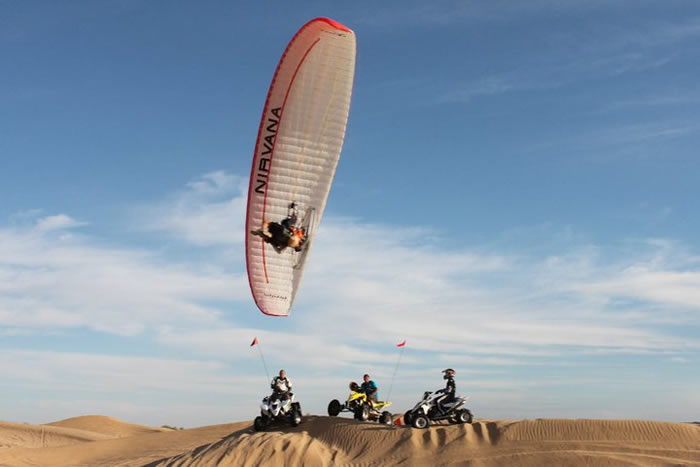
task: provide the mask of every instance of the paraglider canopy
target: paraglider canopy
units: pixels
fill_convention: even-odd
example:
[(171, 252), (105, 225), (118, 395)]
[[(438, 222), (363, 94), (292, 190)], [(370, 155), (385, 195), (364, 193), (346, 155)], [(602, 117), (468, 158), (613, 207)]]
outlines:
[(255, 147), (249, 187), (246, 226), (246, 259), (249, 282), (255, 303), (264, 314), (287, 317), (294, 302), (317, 227), (321, 220), (342, 147), (349, 110), (355, 66), (355, 35), (350, 29), (328, 18), (317, 18), (304, 25), (290, 41), (277, 67), (266, 99)]

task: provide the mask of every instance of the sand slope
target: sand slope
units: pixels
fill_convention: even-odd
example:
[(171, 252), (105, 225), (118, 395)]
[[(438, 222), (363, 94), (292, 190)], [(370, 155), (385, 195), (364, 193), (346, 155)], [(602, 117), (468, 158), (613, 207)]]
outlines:
[(313, 417), (297, 429), (265, 433), (242, 433), (161, 462), (161, 466), (231, 466), (276, 465), (461, 465), (497, 466), (502, 465), (552, 466), (607, 465), (700, 465), (700, 429), (696, 426), (661, 422), (598, 420), (541, 420), (510, 422), (476, 422), (472, 425), (452, 426), (435, 426), (428, 430), (418, 430), (402, 427), (386, 427), (373, 424), (359, 424), (351, 420)]
[(81, 416), (50, 423), (43, 426), (52, 426), (65, 427), (104, 434), (114, 438), (129, 437), (149, 433), (173, 431), (169, 429), (158, 427), (152, 427), (134, 424), (117, 419), (112, 417), (95, 415)]
[[(341, 418), (307, 417), (298, 428), (282, 427), (263, 433), (254, 433), (249, 422), (182, 430), (137, 433), (127, 438), (84, 440), (72, 445), (34, 449), (15, 447), (0, 449), (0, 465), (12, 465), (163, 466), (353, 465), (374, 466), (406, 465), (533, 466), (645, 466), (700, 465), (700, 427), (692, 424), (614, 420), (563, 420), (479, 421), (472, 425), (452, 426), (443, 425), (420, 431), (405, 427), (388, 427)], [(79, 427), (89, 426), (104, 433), (114, 432), (113, 419), (104, 418), (105, 426), (99, 426), (99, 418), (93, 418), (87, 423), (79, 418), (60, 422)], [(46, 429), (75, 430), (62, 426), (51, 426)], [(3, 424), (10, 431), (23, 425)]]
[(111, 437), (103, 434), (71, 428), (0, 422), (0, 448), (22, 447), (33, 448), (53, 447), (107, 439)]

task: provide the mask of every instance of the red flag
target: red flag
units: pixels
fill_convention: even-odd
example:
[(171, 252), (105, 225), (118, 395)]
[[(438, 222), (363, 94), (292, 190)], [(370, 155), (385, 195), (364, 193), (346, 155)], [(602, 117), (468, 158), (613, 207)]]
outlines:
[(393, 425), (399, 425), (399, 426), (403, 424), (403, 416), (400, 416), (393, 421)]
[(258, 340), (257, 337), (254, 337), (254, 339), (250, 345), (250, 346), (254, 346), (258, 344)]
[(403, 341), (395, 346), (399, 347), (404, 347), (406, 344), (406, 340)]

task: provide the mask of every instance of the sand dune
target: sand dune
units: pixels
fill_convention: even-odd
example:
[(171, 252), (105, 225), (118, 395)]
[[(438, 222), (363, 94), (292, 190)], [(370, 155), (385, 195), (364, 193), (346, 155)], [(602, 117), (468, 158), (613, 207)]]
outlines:
[(80, 416), (46, 424), (45, 426), (52, 426), (65, 427), (104, 434), (114, 438), (128, 437), (148, 433), (172, 431), (170, 429), (158, 427), (152, 427), (134, 424), (117, 419), (112, 417), (95, 415), (88, 416)]
[(0, 448), (24, 447), (29, 448), (40, 448), (60, 446), (100, 440), (109, 439), (110, 436), (83, 430), (63, 427), (56, 427), (40, 425), (20, 424), (16, 423), (0, 422)]
[(265, 433), (242, 433), (161, 462), (161, 466), (249, 466), (268, 462), (272, 465), (390, 465), (525, 465), (529, 466), (596, 465), (700, 465), (700, 428), (690, 425), (642, 421), (572, 420), (543, 420), (508, 422), (476, 422), (472, 425), (452, 426), (444, 425), (421, 431), (403, 427), (387, 427), (374, 424), (359, 424), (351, 420), (314, 417), (296, 429)]
[[(700, 427), (690, 424), (617, 420), (568, 420), (478, 421), (472, 425), (452, 426), (437, 426), (422, 431), (404, 427), (390, 427), (339, 418), (309, 417), (297, 428), (283, 426), (263, 433), (254, 433), (249, 422), (174, 431), (134, 431), (130, 437), (115, 438), (132, 425), (107, 417), (80, 417), (56, 423), (69, 426), (46, 426), (44, 430), (75, 430), (81, 433), (91, 433), (74, 427), (92, 427), (96, 435), (115, 437), (111, 439), (76, 438), (75, 444), (31, 449), (18, 443), (0, 451), (0, 465), (10, 465), (161, 466), (356, 465), (373, 466), (408, 465), (533, 466), (626, 465), (635, 466), (700, 465)], [(25, 425), (1, 424), (2, 432), (20, 430)]]

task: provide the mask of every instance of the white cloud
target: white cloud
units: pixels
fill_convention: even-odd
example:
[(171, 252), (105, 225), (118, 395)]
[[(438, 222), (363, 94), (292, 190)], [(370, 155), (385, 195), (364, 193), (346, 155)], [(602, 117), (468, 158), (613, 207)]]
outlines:
[(229, 246), (243, 244), (247, 190), (247, 182), (244, 178), (228, 174), (221, 171), (216, 171), (204, 175), (187, 184), (186, 189), (154, 205), (143, 207), (137, 210), (139, 214), (136, 220), (141, 229), (168, 234), (198, 246)]
[[(603, 248), (585, 244), (575, 233), (551, 234), (562, 253), (543, 252), (539, 249), (500, 250), (497, 242), (486, 246), (456, 246), (440, 232), (422, 227), (385, 226), (331, 216), (325, 217), (310, 257), (303, 286), (290, 319), (262, 318), (252, 304), (244, 269), (242, 246), (216, 230), (243, 226), (245, 191), (239, 178), (218, 171), (193, 181), (186, 190), (151, 207), (147, 227), (180, 238), (188, 260), (180, 260), (142, 248), (107, 246), (88, 233), (65, 238), (61, 229), (76, 227), (67, 215), (48, 216), (49, 230), (36, 225), (0, 228), (0, 333), (19, 341), (28, 332), (54, 333), (90, 330), (147, 342), (162, 351), (189, 355), (193, 360), (41, 353), (19, 350), (4, 352), (4, 369), (32, 388), (45, 384), (70, 385), (74, 366), (96, 376), (92, 391), (121, 386), (123, 382), (147, 374), (137, 385), (142, 394), (175, 384), (183, 391), (203, 390), (223, 394), (232, 386), (254, 385), (245, 391), (252, 404), (260, 388), (259, 377), (249, 376), (258, 356), (248, 345), (254, 335), (260, 338), (270, 363), (289, 365), (308, 386), (321, 384), (308, 374), (323, 374), (325, 391), (345, 392), (347, 375), (367, 370), (387, 383), (396, 360), (395, 343), (408, 339), (404, 363), (408, 374), (419, 374), (452, 362), (475, 373), (563, 365), (575, 359), (622, 355), (684, 359), (698, 351), (697, 338), (646, 318), (657, 307), (668, 308), (661, 315), (673, 317), (673, 325), (698, 326), (700, 272), (696, 257), (672, 240), (650, 239), (609, 255)], [(432, 377), (416, 377), (395, 390), (399, 401), (422, 385), (435, 384)], [(507, 378), (474, 381), (475, 387), (508, 389), (521, 384)], [(547, 242), (547, 228), (535, 232), (539, 242)], [(178, 372), (192, 376), (188, 382), (172, 375)], [(632, 301), (633, 306), (619, 305), (621, 298)], [(323, 410), (322, 404), (314, 400), (314, 410)], [(309, 393), (324, 398), (318, 388)], [(211, 250), (228, 254), (212, 256)]]
[[(622, 296), (649, 304), (698, 308), (700, 272), (693, 270), (680, 271), (662, 260), (675, 245), (657, 241), (642, 267), (638, 256), (611, 264), (601, 263), (599, 249), (574, 245), (568, 254), (531, 258), (502, 254), (486, 248), (444, 248), (440, 233), (420, 228), (406, 229), (365, 223), (352, 219), (327, 217), (318, 234), (292, 318), (296, 328), (274, 338), (296, 342), (294, 335), (305, 336), (298, 348), (316, 349), (348, 341), (348, 328), (337, 323), (350, 322), (354, 328), (371, 329), (372, 333), (359, 333), (348, 349), (376, 341), (377, 334), (393, 341), (407, 338), (418, 348), (444, 352), (467, 351), (470, 345), (546, 352), (547, 346), (611, 347), (663, 351), (683, 349), (687, 341), (659, 330), (626, 322), (609, 303)], [(234, 258), (195, 257), (185, 262), (173, 262), (148, 251), (130, 248), (101, 247), (88, 237), (63, 239), (38, 226), (24, 230), (0, 229), (0, 319), (3, 325), (15, 329), (29, 328), (60, 329), (81, 327), (124, 335), (136, 335), (152, 327), (163, 342), (206, 352), (228, 350), (212, 337), (231, 327), (227, 304), (252, 310), (244, 269), (242, 245)], [(241, 178), (215, 171), (191, 182), (185, 191), (144, 210), (162, 213), (149, 226), (157, 225), (163, 234), (172, 234), (193, 245), (231, 247), (231, 224), (243, 224), (245, 191)], [(377, 354), (357, 351), (343, 363), (376, 360)], [(64, 214), (46, 219), (63, 219), (53, 224), (73, 225)], [(345, 353), (314, 360), (321, 365)], [(247, 333), (255, 333), (255, 327), (243, 326)], [(235, 316), (235, 323), (251, 321)]]
[(27, 387), (32, 386), (38, 388), (50, 386), (55, 391), (75, 390), (82, 391), (88, 390), (111, 393), (132, 390), (191, 392), (199, 392), (204, 387), (210, 392), (229, 393), (234, 383), (240, 383), (243, 379), (234, 375), (222, 376), (223, 363), (209, 360), (181, 360), (132, 356), (121, 356), (85, 353), (3, 349), (0, 353), (0, 371), (5, 375), (12, 375), (14, 381), (20, 381)]
[(62, 230), (69, 229), (86, 225), (86, 223), (77, 221), (64, 214), (60, 214), (56, 215), (41, 218), (37, 221), (36, 228), (38, 231), (45, 232), (55, 230)]
[(700, 307), (700, 272), (685, 272), (652, 270), (642, 266), (632, 266), (619, 272), (616, 276), (605, 281), (588, 283), (582, 286), (579, 290), (607, 297), (625, 297), (672, 306), (686, 307), (697, 311)]
[[(0, 326), (48, 330), (72, 328), (88, 328), (99, 331), (127, 335), (138, 334), (148, 327), (175, 322), (181, 324), (215, 322), (220, 311), (204, 302), (240, 300), (248, 294), (246, 278), (239, 273), (232, 273), (219, 266), (165, 262), (155, 254), (140, 249), (107, 247), (94, 244), (94, 240), (84, 236), (67, 238), (53, 229), (48, 229), (40, 222), (35, 227), (20, 229), (0, 229)], [(57, 215), (48, 219), (64, 219), (60, 222), (50, 221), (49, 225), (74, 225), (67, 216)]]
[(210, 359), (182, 359), (111, 355), (87, 353), (6, 349), (0, 349), (0, 372), (4, 375), (3, 386), (4, 394), (14, 402), (4, 410), (3, 419), (44, 423), (78, 415), (104, 414), (135, 422), (156, 425), (166, 424), (189, 425), (221, 423), (253, 417), (259, 398), (267, 389), (264, 378), (234, 371), (226, 364)]

